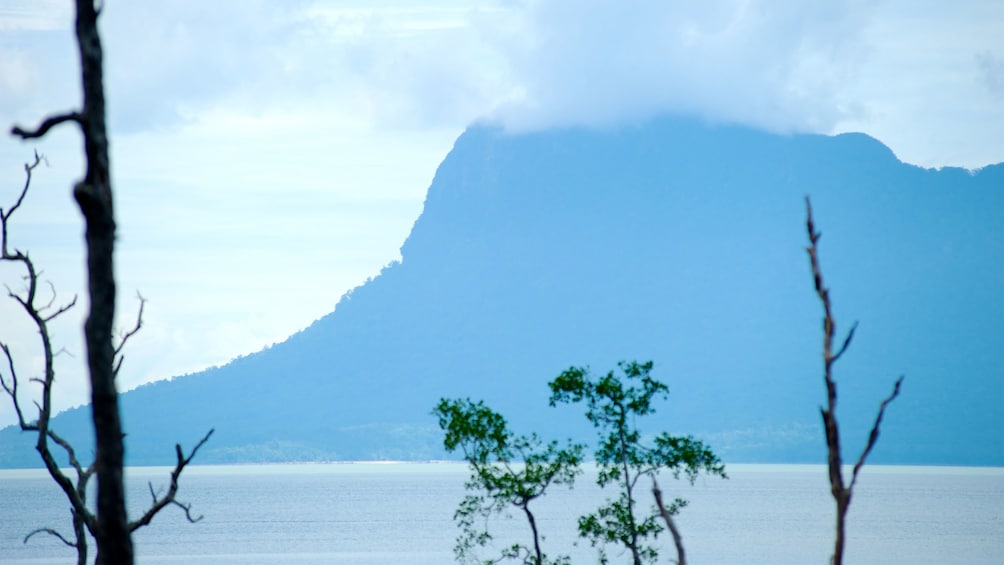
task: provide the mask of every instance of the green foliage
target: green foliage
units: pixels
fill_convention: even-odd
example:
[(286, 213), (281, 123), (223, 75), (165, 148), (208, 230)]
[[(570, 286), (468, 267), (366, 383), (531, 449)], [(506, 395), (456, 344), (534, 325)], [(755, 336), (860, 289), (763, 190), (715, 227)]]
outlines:
[[(671, 436), (665, 433), (658, 434), (649, 445), (642, 445), (640, 430), (634, 425), (635, 417), (648, 415), (655, 411), (651, 401), (668, 396), (668, 387), (650, 376), (653, 363), (622, 362), (618, 365), (623, 376), (618, 376), (612, 371), (596, 380), (592, 379), (586, 369), (571, 367), (549, 384), (552, 392), (550, 404), (585, 402), (587, 418), (599, 433), (599, 444), (595, 456), (599, 471), (597, 482), (602, 488), (614, 483), (619, 491), (618, 497), (602, 506), (594, 513), (581, 517), (578, 524), (579, 534), (600, 549), (600, 563), (608, 563), (604, 545), (620, 545), (631, 551), (634, 565), (656, 561), (657, 549), (645, 540), (656, 538), (663, 529), (655, 509), (646, 514), (638, 511), (636, 493), (641, 477), (654, 477), (662, 470), (670, 471), (675, 479), (683, 475), (692, 483), (701, 472), (726, 477), (724, 466), (715, 454), (701, 442), (691, 437)], [(678, 498), (668, 510), (674, 514), (687, 503)]]
[[(551, 560), (542, 552), (540, 545), (543, 538), (538, 531), (535, 517), (529, 507), (530, 502), (544, 495), (547, 488), (553, 484), (571, 485), (580, 471), (583, 445), (569, 444), (561, 448), (556, 440), (546, 444), (536, 435), (518, 436), (511, 433), (504, 418), (480, 401), (442, 399), (432, 412), (438, 417), (440, 427), (445, 433), (444, 446), (450, 453), (459, 449), (470, 466), (471, 475), (466, 483), (468, 494), (459, 505), (454, 517), (462, 532), (458, 538), (455, 553), (460, 562), (497, 563), (506, 560), (520, 560), (525, 564), (542, 565), (549, 564), (560, 565), (570, 563), (563, 555)], [(488, 518), (504, 513), (512, 507), (520, 509), (526, 517), (532, 533), (533, 545), (514, 544), (502, 550), (496, 559), (480, 560), (476, 552), (491, 543), (492, 537), (487, 528)]]

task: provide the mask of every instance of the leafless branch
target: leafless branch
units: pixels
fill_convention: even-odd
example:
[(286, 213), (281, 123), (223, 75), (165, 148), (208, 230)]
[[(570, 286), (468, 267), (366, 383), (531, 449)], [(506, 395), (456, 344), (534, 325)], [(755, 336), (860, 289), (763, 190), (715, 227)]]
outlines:
[(25, 130), (18, 126), (14, 126), (11, 130), (11, 134), (24, 140), (43, 137), (51, 128), (66, 122), (73, 122), (78, 124), (82, 124), (83, 118), (81, 114), (76, 111), (50, 116), (43, 120), (35, 130)]
[[(5, 211), (0, 206), (0, 256), (6, 259), (10, 257), (7, 247), (8, 238), (7, 236), (8, 220), (13, 213), (20, 207), (30, 187), (33, 172), (45, 158), (35, 151), (33, 163), (25, 163), (24, 167), (25, 171), (25, 182), (15, 202), (9, 210)], [(14, 255), (21, 254), (17, 251)]]
[(139, 332), (142, 327), (144, 307), (147, 300), (137, 291), (137, 297), (140, 303), (134, 327), (120, 335), (120, 340), (118, 345), (114, 347), (114, 355), (116, 359), (113, 372), (116, 377), (125, 358), (122, 351), (129, 339)]
[(876, 443), (879, 435), (879, 428), (887, 407), (899, 394), (901, 386), (904, 376), (900, 376), (895, 383), (893, 390), (890, 394), (881, 404), (875, 420), (870, 432), (868, 441), (853, 469), (851, 482), (848, 488), (852, 489), (856, 482), (860, 470), (863, 466), (867, 457)]
[(665, 508), (662, 497), (662, 492), (658, 485), (655, 476), (652, 474), (653, 488), (653, 493), (657, 508), (672, 535), (677, 552), (677, 565), (686, 565), (686, 557), (681, 535), (675, 524), (669, 511)]
[(200, 515), (197, 517), (193, 517), (191, 513), (191, 504), (186, 504), (179, 502), (176, 500), (172, 500), (170, 504), (177, 506), (183, 510), (186, 516), (186, 520), (190, 523), (195, 523), (202, 520), (204, 516)]
[[(85, 468), (78, 461), (73, 446), (48, 426), (52, 409), (51, 397), (54, 380), (54, 356), (48, 324), (75, 305), (77, 298), (57, 307), (57, 295), (54, 285), (47, 283), (53, 294), (46, 304), (40, 305), (36, 303), (38, 284), (42, 273), (36, 269), (28, 254), (17, 250), (9, 252), (8, 229), (12, 215), (21, 207), (31, 186), (32, 172), (45, 159), (36, 152), (33, 162), (25, 165), (26, 182), (13, 206), (5, 211), (0, 210), (0, 225), (2, 229), (0, 261), (19, 263), (24, 270), (25, 290), (23, 296), (7, 289), (10, 297), (17, 302), (35, 325), (41, 345), (44, 368), (42, 377), (32, 377), (27, 380), (41, 385), (41, 400), (31, 400), (38, 411), (38, 419), (26, 422), (19, 398), (19, 378), (13, 354), (7, 344), (0, 343), (9, 373), (9, 380), (0, 373), (0, 384), (14, 407), (21, 431), (34, 431), (37, 435), (36, 448), (49, 475), (64, 493), (70, 503), (76, 542), (72, 542), (52, 528), (42, 528), (31, 532), (25, 539), (25, 543), (37, 533), (48, 533), (78, 550), (78, 563), (86, 562), (86, 529), (94, 533), (96, 525), (95, 518), (86, 507), (86, 484), (94, 472), (93, 464)], [(65, 450), (69, 464), (76, 471), (76, 482), (70, 479), (58, 465), (50, 448), (50, 441)]]
[(0, 350), (3, 351), (7, 361), (8, 369), (11, 375), (10, 382), (3, 378), (2, 372), (0, 375), (0, 384), (5, 392), (11, 399), (21, 429), (25, 430), (29, 424), (25, 421), (18, 397), (18, 379), (13, 358), (8, 345), (5, 343), (0, 342)]
[(69, 465), (74, 468), (78, 475), (78, 478), (84, 477), (88, 477), (95, 471), (92, 464), (85, 470), (76, 457), (75, 450), (69, 442), (50, 429), (48, 433), (50, 439), (66, 451)]
[[(34, 161), (25, 165), (26, 181), (14, 205), (8, 210), (0, 210), (0, 226), (2, 230), (0, 261), (18, 263), (24, 270), (25, 289), (19, 294), (7, 287), (8, 295), (19, 304), (36, 327), (41, 344), (45, 372), (40, 376), (26, 379), (41, 386), (40, 399), (31, 400), (38, 411), (38, 419), (26, 421), (19, 397), (20, 380), (12, 351), (6, 343), (0, 342), (0, 348), (6, 361), (7, 371), (0, 371), (0, 387), (11, 400), (18, 418), (18, 424), (23, 431), (32, 431), (38, 434), (36, 448), (49, 474), (70, 501), (76, 543), (52, 528), (41, 528), (28, 534), (26, 542), (37, 534), (46, 533), (77, 549), (78, 563), (87, 563), (87, 533), (97, 536), (100, 531), (97, 517), (87, 509), (86, 501), (88, 481), (96, 474), (96, 463), (85, 466), (80, 462), (72, 445), (49, 426), (52, 409), (51, 397), (55, 374), (53, 360), (59, 352), (54, 352), (49, 333), (49, 323), (75, 305), (77, 298), (60, 305), (55, 287), (51, 282), (45, 281), (52, 293), (44, 304), (39, 304), (38, 290), (41, 274), (28, 255), (20, 250), (9, 251), (8, 229), (11, 217), (22, 205), (30, 188), (32, 171), (45, 159), (36, 153)], [(167, 494), (160, 499), (153, 492), (153, 507), (126, 531), (146, 525), (159, 510), (169, 505), (181, 507), (190, 523), (202, 518), (193, 516), (191, 506), (177, 501), (176, 496), (179, 475), (213, 433), (211, 429), (186, 457), (180, 446), (176, 446), (178, 461), (171, 477), (171, 485)], [(120, 335), (118, 346), (111, 347), (111, 353), (116, 359), (114, 374), (121, 368), (125, 344), (142, 328), (145, 299), (137, 292), (140, 303), (135, 325)], [(58, 445), (65, 451), (68, 464), (76, 473), (76, 481), (71, 480), (57, 463), (51, 449), (52, 444)], [(102, 561), (99, 543), (99, 561)]]
[(819, 409), (823, 422), (828, 452), (828, 468), (831, 490), (836, 506), (836, 536), (833, 555), (831, 561), (835, 565), (842, 565), (845, 543), (845, 521), (859, 472), (878, 439), (880, 425), (887, 407), (899, 394), (903, 376), (896, 381), (893, 391), (881, 404), (865, 448), (854, 466), (850, 483), (846, 487), (843, 479), (839, 428), (836, 417), (837, 389), (832, 372), (833, 365), (846, 351), (853, 338), (857, 323), (852, 326), (839, 350), (833, 353), (833, 341), (836, 330), (836, 323), (832, 311), (829, 292), (824, 283), (818, 256), (818, 243), (822, 235), (815, 230), (810, 199), (806, 197), (807, 220), (806, 225), (810, 244), (807, 249), (811, 265), (815, 289), (824, 309), (823, 332), (824, 382), (827, 390), (827, 405)]
[(44, 317), (42, 321), (49, 322), (74, 307), (76, 303), (77, 298), (76, 294), (71, 301), (59, 307), (56, 311), (49, 315)]
[[(42, 319), (45, 323), (51, 321), (75, 306), (77, 298), (75, 294), (71, 301), (58, 307), (55, 312), (47, 316), (43, 316)], [(54, 284), (50, 281), (45, 281), (51, 292), (51, 296), (49, 302), (42, 306), (36, 308), (39, 314), (51, 309), (55, 303), (58, 296)], [(36, 279), (42, 275), (42, 271), (36, 274)]]
[(69, 540), (56, 530), (49, 528), (40, 528), (28, 533), (22, 542), (26, 544), (35, 534), (45, 533), (57, 538), (66, 545), (72, 547), (77, 547), (76, 543)]
[(848, 348), (852, 340), (858, 325), (858, 321), (855, 321), (852, 326), (847, 335), (843, 343), (837, 352), (832, 357), (831, 363), (835, 363), (844, 353)]
[(176, 465), (170, 476), (170, 483), (167, 493), (161, 497), (154, 491), (152, 484), (149, 485), (152, 498), (152, 505), (141, 518), (129, 523), (128, 529), (131, 532), (149, 524), (155, 515), (168, 505), (177, 505), (185, 511), (187, 519), (191, 522), (198, 521), (201, 517), (193, 519), (190, 513), (190, 505), (186, 505), (176, 501), (176, 496), (178, 488), (178, 481), (182, 472), (195, 456), (200, 448), (207, 442), (215, 430), (211, 429), (195, 446), (186, 457), (180, 444), (176, 444), (175, 448), (176, 454)]

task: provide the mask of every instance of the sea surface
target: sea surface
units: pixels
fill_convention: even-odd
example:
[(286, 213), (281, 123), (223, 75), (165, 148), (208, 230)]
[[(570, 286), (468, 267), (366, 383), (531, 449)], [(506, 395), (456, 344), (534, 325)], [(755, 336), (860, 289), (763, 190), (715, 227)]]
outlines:
[[(193, 513), (205, 518), (190, 525), (178, 508), (170, 507), (134, 536), (139, 563), (279, 564), (300, 563), (441, 565), (455, 562), (452, 550), (457, 531), (452, 516), (463, 493), (467, 469), (460, 463), (340, 463), (282, 465), (190, 466), (183, 475), (179, 500), (192, 504)], [(850, 509), (846, 564), (1004, 564), (1004, 468), (872, 466), (863, 469)], [(677, 518), (690, 564), (826, 564), (832, 551), (834, 510), (824, 465), (730, 465), (729, 480), (702, 477), (693, 485), (663, 477), (660, 485), (668, 497), (685, 497), (691, 502)], [(52, 537), (41, 534), (22, 544), (24, 534), (46, 525), (70, 534), (68, 503), (42, 470), (0, 470), (0, 564), (36, 564), (75, 563), (75, 552)], [(606, 495), (592, 483), (596, 471), (587, 471), (573, 490), (558, 488), (535, 505), (546, 552), (572, 554), (573, 563), (596, 563), (595, 550), (575, 536), (576, 517), (596, 507)], [(150, 500), (149, 486), (167, 488), (169, 468), (131, 468), (128, 477), (133, 517)], [(514, 513), (512, 519), (492, 522), (492, 530), (503, 544), (529, 540), (527, 525)], [(675, 557), (668, 536), (661, 536), (661, 564)], [(611, 563), (628, 563), (628, 556), (614, 549)], [(650, 484), (641, 493), (648, 505)]]

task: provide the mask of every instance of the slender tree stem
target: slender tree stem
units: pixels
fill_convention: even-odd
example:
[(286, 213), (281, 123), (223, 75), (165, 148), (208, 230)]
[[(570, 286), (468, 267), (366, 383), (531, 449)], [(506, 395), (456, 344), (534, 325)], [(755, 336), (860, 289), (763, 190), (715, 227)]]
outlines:
[(526, 516), (532, 532), (534, 545), (535, 559), (534, 563), (537, 565), (543, 565), (543, 558), (536, 521), (534, 516), (528, 507), (529, 499), (525, 499), (520, 506), (523, 510)]
[(626, 419), (626, 415), (623, 406), (617, 405), (620, 411), (619, 428), (618, 434), (621, 450), (621, 461), (628, 512), (628, 519), (630, 522), (630, 533), (631, 541), (629, 548), (631, 551), (634, 565), (642, 565), (641, 558), (638, 549), (638, 530), (634, 516), (633, 483), (630, 476), (630, 470), (627, 459), (628, 447), (625, 435)]

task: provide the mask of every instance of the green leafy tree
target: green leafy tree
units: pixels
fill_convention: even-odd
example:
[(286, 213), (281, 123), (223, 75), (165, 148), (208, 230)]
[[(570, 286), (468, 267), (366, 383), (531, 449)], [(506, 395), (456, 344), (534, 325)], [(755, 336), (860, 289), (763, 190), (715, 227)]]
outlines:
[[(657, 507), (643, 513), (638, 507), (639, 480), (643, 477), (655, 478), (661, 470), (669, 471), (677, 479), (682, 473), (692, 483), (701, 471), (726, 478), (724, 466), (715, 454), (701, 442), (691, 437), (672, 436), (665, 433), (657, 435), (649, 445), (643, 445), (641, 431), (634, 425), (635, 418), (653, 413), (652, 401), (657, 397), (665, 398), (668, 394), (668, 387), (650, 376), (653, 363), (622, 362), (618, 365), (623, 375), (619, 376), (612, 371), (594, 380), (586, 369), (571, 367), (549, 384), (552, 392), (550, 404), (585, 402), (587, 409), (586, 416), (599, 433), (599, 446), (595, 455), (599, 471), (597, 481), (602, 488), (614, 483), (620, 492), (616, 500), (609, 500), (594, 513), (580, 517), (578, 524), (579, 534), (600, 549), (600, 563), (609, 563), (603, 546), (611, 544), (621, 545), (631, 552), (634, 565), (656, 561), (658, 550), (647, 540), (656, 538), (664, 529), (657, 519), (662, 514)], [(687, 503), (677, 498), (667, 511), (671, 515)]]
[[(542, 536), (539, 531), (535, 515), (530, 508), (530, 503), (543, 495), (552, 484), (572, 485), (580, 469), (584, 446), (570, 443), (563, 448), (555, 441), (546, 444), (536, 435), (518, 436), (511, 433), (503, 416), (490, 409), (481, 401), (442, 399), (432, 413), (438, 417), (440, 428), (445, 432), (444, 445), (449, 452), (461, 450), (472, 471), (466, 484), (468, 494), (459, 505), (454, 517), (462, 531), (457, 540), (455, 554), (461, 562), (497, 563), (507, 560), (522, 560), (523, 564), (541, 565), (570, 563), (565, 555), (550, 560), (541, 549)], [(526, 518), (532, 534), (532, 546), (516, 543), (503, 549), (496, 559), (480, 560), (476, 554), (493, 540), (487, 529), (488, 518), (502, 514), (512, 507), (520, 509)]]

